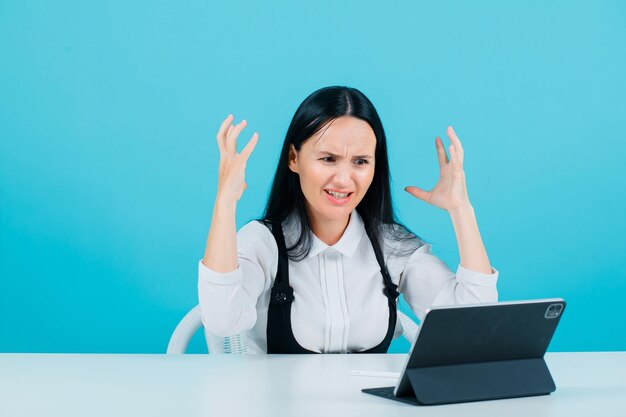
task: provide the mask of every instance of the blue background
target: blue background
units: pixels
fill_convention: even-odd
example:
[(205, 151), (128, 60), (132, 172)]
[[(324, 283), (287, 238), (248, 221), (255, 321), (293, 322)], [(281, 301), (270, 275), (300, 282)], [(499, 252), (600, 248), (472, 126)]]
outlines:
[[(228, 112), (250, 121), (242, 140), (258, 130), (261, 138), (247, 169), (248, 188), (238, 208), (238, 226), (261, 214), (286, 129), (299, 103), (314, 90), (327, 85), (348, 85), (361, 89), (377, 106), (388, 136), (395, 197), (399, 213), (408, 226), (435, 245), (435, 252), (455, 270), (459, 255), (448, 214), (411, 197), (401, 189), (408, 184), (431, 188), (438, 176), (434, 139), (452, 124), (464, 143), (469, 191), (491, 261), (500, 271), (500, 300), (513, 300), (561, 296), (570, 303), (550, 349), (555, 350), (626, 350), (622, 302), (626, 296), (626, 257), (624, 253), (626, 185), (625, 164), (626, 90), (626, 9), (623, 2), (530, 1), (522, 2), (303, 2), (117, 1), (1, 1), (0, 14), (0, 352), (163, 352), (175, 324), (197, 301), (197, 263), (203, 253), (216, 190), (218, 155), (214, 133)], [(406, 342), (396, 342), (391, 351), (408, 351)], [(201, 337), (194, 338), (193, 351), (202, 351)]]

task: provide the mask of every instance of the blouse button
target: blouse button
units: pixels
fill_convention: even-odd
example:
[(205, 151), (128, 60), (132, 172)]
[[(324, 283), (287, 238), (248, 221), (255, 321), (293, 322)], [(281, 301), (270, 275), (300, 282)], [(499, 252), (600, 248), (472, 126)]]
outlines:
[(285, 293), (281, 292), (282, 293), (278, 293), (275, 295), (275, 299), (280, 302), (287, 300), (287, 297)]

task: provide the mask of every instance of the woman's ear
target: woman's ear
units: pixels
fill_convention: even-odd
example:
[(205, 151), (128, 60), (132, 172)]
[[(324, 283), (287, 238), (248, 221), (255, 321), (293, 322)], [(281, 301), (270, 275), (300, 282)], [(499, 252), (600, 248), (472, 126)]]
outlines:
[(297, 174), (298, 174), (298, 160), (297, 162), (298, 153), (293, 144), (290, 144), (289, 153), (289, 169), (293, 172)]

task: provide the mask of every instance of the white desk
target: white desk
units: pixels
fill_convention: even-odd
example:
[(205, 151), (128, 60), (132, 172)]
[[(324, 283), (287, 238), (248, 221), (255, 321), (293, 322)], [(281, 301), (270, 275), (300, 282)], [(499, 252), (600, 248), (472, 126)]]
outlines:
[(91, 417), (98, 416), (225, 416), (359, 416), (496, 416), (501, 417), (626, 416), (626, 352), (607, 353), (555, 353), (547, 355), (547, 361), (557, 385), (557, 391), (548, 396), (426, 407), (413, 406), (361, 393), (360, 388), (394, 385), (395, 379), (351, 376), (350, 370), (400, 372), (407, 355), (254, 355), (246, 356), (224, 355), (110, 355), (0, 354), (0, 417), (33, 416)]

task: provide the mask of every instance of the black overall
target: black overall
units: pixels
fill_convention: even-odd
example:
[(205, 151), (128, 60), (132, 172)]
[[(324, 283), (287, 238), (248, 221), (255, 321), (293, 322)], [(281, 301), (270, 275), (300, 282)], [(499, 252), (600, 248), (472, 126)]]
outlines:
[[(292, 353), (315, 353), (300, 346), (293, 333), (291, 323), (291, 306), (294, 299), (293, 290), (289, 283), (288, 257), (281, 222), (272, 222), (271, 229), (278, 246), (278, 263), (277, 274), (271, 292), (271, 296), (268, 310), (267, 329), (267, 353), (285, 354)], [(392, 281), (384, 262), (383, 255), (378, 243), (367, 231), (368, 236), (372, 244), (382, 274), (385, 287), (383, 291), (388, 300), (389, 312), (389, 326), (385, 338), (376, 346), (367, 350), (354, 353), (386, 353), (388, 349), (394, 334), (397, 320), (396, 301), (398, 295), (397, 286)]]

